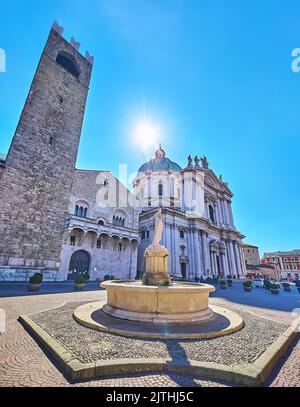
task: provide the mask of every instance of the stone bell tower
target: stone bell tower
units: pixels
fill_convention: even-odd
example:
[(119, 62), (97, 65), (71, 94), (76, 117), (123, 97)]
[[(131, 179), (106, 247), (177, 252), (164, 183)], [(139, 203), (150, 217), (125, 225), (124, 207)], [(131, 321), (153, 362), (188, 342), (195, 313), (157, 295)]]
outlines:
[(3, 173), (0, 180), (0, 266), (43, 267), (55, 270), (58, 266), (69, 199), (74, 173), (93, 63), (93, 59), (87, 51), (84, 57), (79, 51), (79, 45), (72, 36), (70, 44), (62, 36), (63, 28), (54, 23), (43, 51), (34, 77), (6, 159)]

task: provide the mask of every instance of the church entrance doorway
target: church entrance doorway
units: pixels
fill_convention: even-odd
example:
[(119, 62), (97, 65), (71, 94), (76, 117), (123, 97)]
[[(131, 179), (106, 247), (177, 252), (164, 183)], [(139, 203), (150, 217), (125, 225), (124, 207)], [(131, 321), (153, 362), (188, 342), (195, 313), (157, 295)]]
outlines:
[(72, 256), (71, 257), (69, 267), (68, 280), (73, 280), (77, 274), (81, 274), (88, 273), (89, 271), (90, 261), (90, 257), (89, 253), (83, 250), (79, 250), (79, 251), (74, 252)]
[(184, 281), (187, 277), (186, 264), (187, 263), (181, 263), (181, 274)]

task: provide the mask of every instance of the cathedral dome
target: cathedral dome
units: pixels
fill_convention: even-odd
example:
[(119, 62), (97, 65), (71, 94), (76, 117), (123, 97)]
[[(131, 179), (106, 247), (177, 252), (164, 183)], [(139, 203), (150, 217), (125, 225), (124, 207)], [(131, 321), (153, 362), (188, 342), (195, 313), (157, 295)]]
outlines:
[(172, 161), (166, 157), (166, 154), (164, 150), (160, 146), (156, 152), (155, 153), (155, 157), (145, 163), (139, 168), (138, 173), (146, 173), (150, 172), (163, 171), (180, 172), (182, 169), (178, 164)]

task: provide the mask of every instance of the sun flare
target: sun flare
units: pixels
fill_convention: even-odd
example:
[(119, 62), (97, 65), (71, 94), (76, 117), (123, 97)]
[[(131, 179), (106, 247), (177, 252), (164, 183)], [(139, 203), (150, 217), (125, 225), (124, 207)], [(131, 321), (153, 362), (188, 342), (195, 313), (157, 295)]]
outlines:
[(134, 127), (133, 134), (134, 142), (140, 146), (144, 149), (151, 147), (157, 146), (160, 141), (160, 130), (159, 126), (156, 125), (147, 120), (142, 120), (138, 122), (137, 122), (135, 126)]

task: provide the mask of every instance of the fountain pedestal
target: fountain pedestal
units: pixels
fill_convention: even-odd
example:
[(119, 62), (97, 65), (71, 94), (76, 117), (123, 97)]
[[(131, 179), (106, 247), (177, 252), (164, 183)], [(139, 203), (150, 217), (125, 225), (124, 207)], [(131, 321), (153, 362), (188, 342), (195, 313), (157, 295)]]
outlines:
[(144, 285), (153, 286), (169, 286), (171, 283), (171, 279), (167, 272), (168, 268), (168, 262), (169, 252), (164, 246), (160, 245), (155, 245), (151, 244), (146, 250), (144, 255), (146, 260), (146, 271), (143, 277), (142, 281)]

